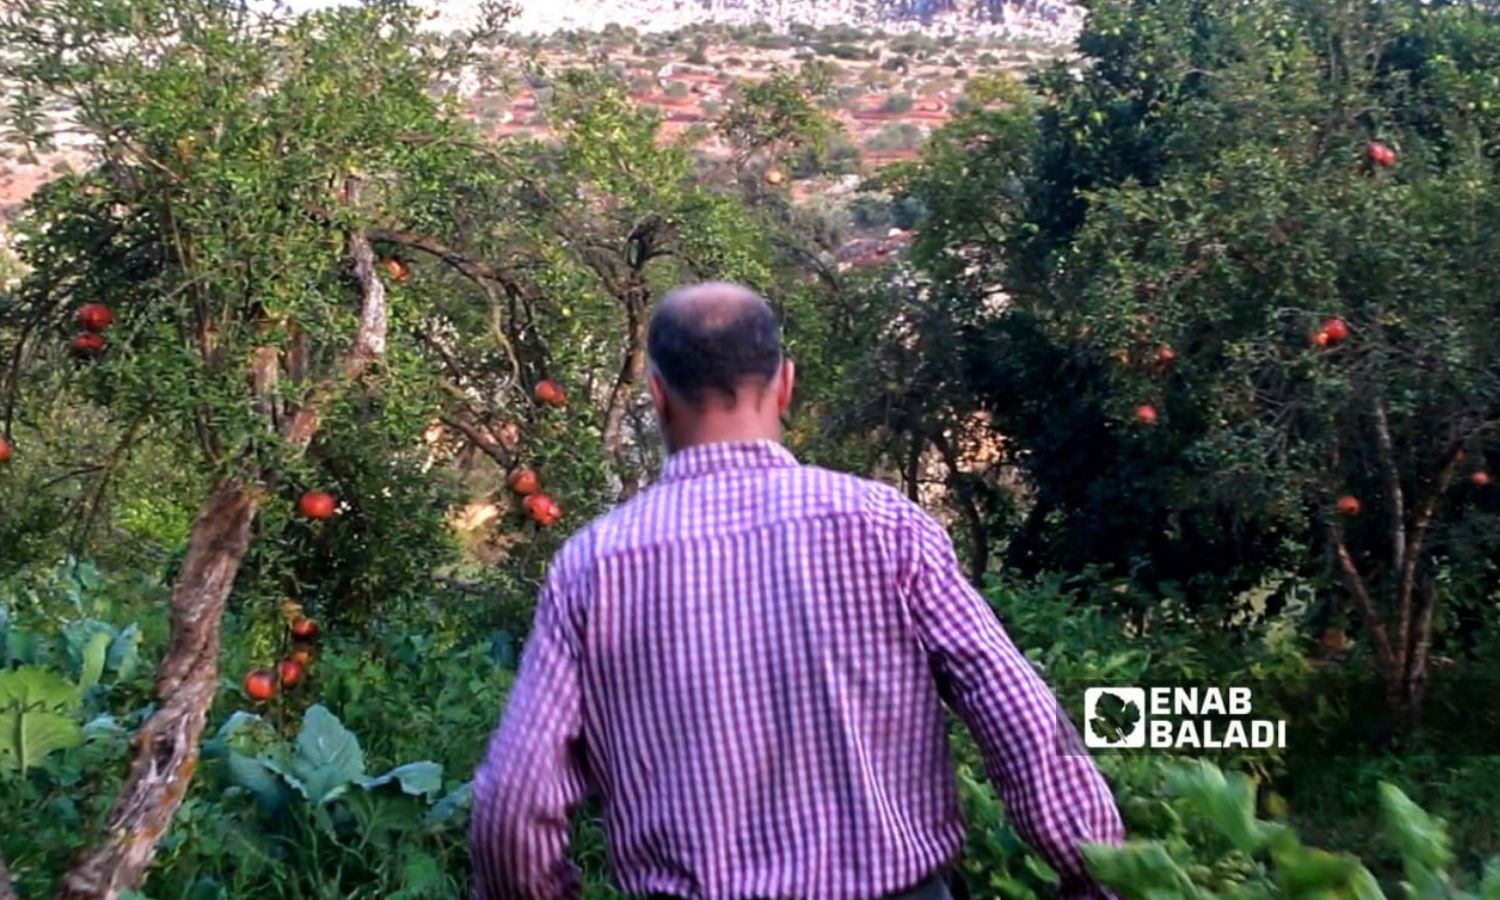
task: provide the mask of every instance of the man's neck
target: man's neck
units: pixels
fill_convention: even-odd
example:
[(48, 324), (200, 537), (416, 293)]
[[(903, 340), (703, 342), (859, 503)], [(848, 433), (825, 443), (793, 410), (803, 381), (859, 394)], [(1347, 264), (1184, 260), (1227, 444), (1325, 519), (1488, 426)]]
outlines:
[(712, 444), (766, 440), (781, 442), (781, 431), (779, 424), (771, 429), (759, 423), (747, 423), (737, 427), (726, 424), (719, 427), (694, 429), (691, 433), (675, 435), (671, 443), (670, 452), (675, 453), (696, 446)]

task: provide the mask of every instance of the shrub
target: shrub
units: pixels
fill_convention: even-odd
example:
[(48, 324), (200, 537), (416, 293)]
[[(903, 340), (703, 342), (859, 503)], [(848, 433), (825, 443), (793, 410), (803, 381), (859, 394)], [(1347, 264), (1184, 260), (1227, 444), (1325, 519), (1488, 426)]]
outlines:
[(924, 139), (924, 134), (920, 126), (910, 122), (887, 123), (875, 134), (866, 139), (865, 147), (878, 152), (896, 152), (910, 150), (920, 147)]
[(860, 194), (849, 205), (849, 212), (852, 224), (856, 227), (865, 230), (879, 230), (888, 227), (891, 222), (891, 210), (889, 198), (868, 194)]
[(818, 53), (843, 60), (864, 60), (872, 58), (870, 52), (858, 46), (849, 44), (823, 44), (815, 48)]
[(892, 114), (901, 114), (911, 111), (913, 104), (913, 98), (907, 93), (892, 93), (887, 96), (882, 106), (883, 111)]

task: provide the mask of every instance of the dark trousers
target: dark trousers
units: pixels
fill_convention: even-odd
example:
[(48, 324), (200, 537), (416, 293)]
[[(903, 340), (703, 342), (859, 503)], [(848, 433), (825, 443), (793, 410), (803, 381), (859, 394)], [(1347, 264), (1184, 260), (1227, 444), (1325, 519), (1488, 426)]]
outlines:
[[(908, 890), (894, 894), (887, 895), (879, 900), (970, 900), (967, 885), (956, 871), (950, 874), (944, 873), (935, 874)], [(671, 895), (661, 894), (652, 894), (646, 900), (682, 900)]]

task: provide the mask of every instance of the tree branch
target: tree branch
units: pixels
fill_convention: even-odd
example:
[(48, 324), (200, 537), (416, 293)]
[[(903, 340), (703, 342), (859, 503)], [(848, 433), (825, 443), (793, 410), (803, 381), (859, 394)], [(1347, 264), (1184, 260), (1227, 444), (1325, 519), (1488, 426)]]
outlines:
[[(1392, 571), (1398, 572), (1403, 571), (1407, 555), (1407, 542), (1405, 500), (1384, 401), (1377, 394), (1372, 401), (1379, 459), (1388, 500), (1392, 547)], [(1403, 634), (1406, 626), (1404, 622), (1400, 629)]]
[(1342, 527), (1335, 521), (1328, 524), (1330, 539), (1335, 551), (1345, 583), (1359, 606), (1368, 626), (1378, 659), (1388, 672), (1399, 672), (1385, 620), (1377, 608), (1365, 582), (1348, 548)]
[(397, 228), (373, 228), (366, 233), (371, 240), (396, 244), (434, 256), (466, 277), (478, 283), (494, 283), (519, 292), (523, 291), (523, 286), (504, 271), (479, 260), (474, 259), (436, 238)]
[[(384, 355), (387, 343), (388, 315), (384, 284), (374, 272), (375, 258), (369, 235), (354, 231), (348, 238), (350, 256), (354, 263), (354, 273), (362, 291), (362, 305), (354, 344), (341, 365), (341, 376), (347, 380), (355, 380), (361, 377), (375, 360)], [(336, 386), (336, 378), (329, 377), (319, 381), (312, 390), (309, 398), (291, 418), (285, 432), (287, 440), (294, 446), (305, 447), (321, 425), (321, 415)]]
[(1437, 601), (1436, 587), (1431, 579), (1425, 579), (1422, 592), (1422, 603), (1416, 626), (1412, 631), (1406, 658), (1405, 680), (1406, 698), (1408, 702), (1408, 715), (1419, 716), (1423, 691), (1427, 680), (1431, 641), (1431, 627)]
[(369, 239), (398, 245), (436, 257), (484, 290), (491, 307), (491, 332), (497, 344), (506, 355), (510, 365), (513, 382), (520, 382), (520, 363), (509, 338), (503, 329), (500, 305), (492, 290), (497, 285), (524, 297), (526, 289), (522, 283), (504, 271), (467, 255), (436, 238), (396, 228), (375, 228), (366, 232)]
[(969, 526), (971, 542), (970, 553), (970, 578), (977, 583), (982, 579), (988, 566), (989, 552), (987, 535), (984, 530), (983, 518), (973, 494), (972, 486), (967, 482), (968, 475), (963, 471), (955, 448), (940, 426), (932, 430), (929, 436), (943, 458), (949, 473), (947, 481), (957, 497), (959, 507)]
[(252, 353), (251, 366), (251, 380), (256, 412), (264, 419), (268, 430), (274, 433), (280, 428), (280, 412), (275, 394), (279, 379), (280, 353), (277, 348), (270, 346), (256, 347)]
[(15, 891), (2, 853), (0, 855), (0, 900), (19, 900), (19, 896)]
[(625, 307), (627, 319), (627, 342), (620, 368), (607, 400), (602, 430), (603, 444), (618, 464), (621, 453), (624, 410), (630, 399), (631, 390), (643, 375), (645, 368), (645, 351), (647, 326), (646, 307), (649, 300), (649, 289), (640, 273), (632, 271), (630, 284), (621, 298)]
[(453, 428), (463, 434), (473, 445), (488, 456), (499, 466), (504, 470), (508, 472), (514, 464), (514, 458), (508, 453), (495, 441), (482, 434), (479, 429), (457, 417), (442, 417), (441, 421), (446, 425)]
[[(1400, 570), (1400, 597), (1409, 610), (1414, 592), (1419, 561), (1428, 535), (1436, 516), (1437, 507), (1442, 497), (1453, 483), (1463, 458), (1459, 448), (1455, 447), (1449, 452), (1447, 460), (1432, 489), (1423, 500), (1417, 511), (1412, 527), (1411, 540), (1403, 566)], [(1430, 628), (1431, 614), (1430, 609), (1423, 614)], [(1403, 634), (1403, 641), (1410, 641), (1407, 636)]]
[[(1374, 392), (1371, 402), (1375, 428), (1378, 460), (1381, 467), (1388, 508), (1391, 546), (1391, 569), (1393, 573), (1404, 573), (1408, 559), (1408, 549), (1405, 501), (1385, 404), (1378, 392)], [(1404, 587), (1403, 577), (1403, 588), (1395, 597), (1396, 631), (1393, 650), (1401, 654), (1401, 664), (1404, 669), (1413, 613), (1413, 597)]]

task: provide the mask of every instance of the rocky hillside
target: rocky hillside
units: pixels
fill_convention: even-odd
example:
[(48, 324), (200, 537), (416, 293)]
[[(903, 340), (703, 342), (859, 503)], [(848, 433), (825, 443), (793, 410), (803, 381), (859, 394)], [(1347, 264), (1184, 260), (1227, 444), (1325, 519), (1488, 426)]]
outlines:
[[(485, 64), (472, 66), (450, 84), (437, 86), (460, 101), (481, 132), (495, 140), (546, 133), (549, 91), (541, 81), (517, 77), (526, 58), (554, 70), (603, 58), (630, 89), (633, 99), (660, 111), (664, 138), (696, 132), (698, 148), (711, 155), (723, 152), (709, 126), (743, 83), (759, 80), (777, 68), (794, 68), (809, 59), (821, 59), (835, 71), (836, 95), (828, 99), (828, 110), (843, 128), (832, 163), (815, 173), (794, 167), (793, 195), (829, 199), (851, 192), (860, 175), (889, 162), (913, 157), (930, 131), (941, 126), (965, 101), (966, 80), (973, 74), (1021, 73), (1062, 53), (1081, 25), (1082, 10), (1060, 0), (563, 0), (512, 0), (521, 10), (509, 30), (526, 37)], [(88, 148), (65, 138), (52, 152), (36, 157), (0, 138), (0, 254), (4, 254), (9, 224), (26, 198), (48, 179), (88, 163)], [(481, 0), (429, 0), (432, 29), (458, 29), (473, 25), (480, 13)], [(342, 0), (292, 0), (284, 5), (300, 12)]]
[[(599, 30), (611, 24), (647, 31), (670, 31), (704, 22), (731, 25), (766, 24), (780, 31), (799, 25), (818, 27), (849, 26), (897, 31), (919, 30), (931, 33), (1028, 39), (1048, 43), (1064, 43), (1072, 39), (1082, 22), (1083, 10), (1063, 0), (569, 0), (563, 4), (550, 0), (520, 0), (521, 13), (514, 26), (519, 30), (538, 34), (563, 29)], [(476, 5), (452, 1), (438, 6), (440, 27), (460, 27), (473, 19)]]

